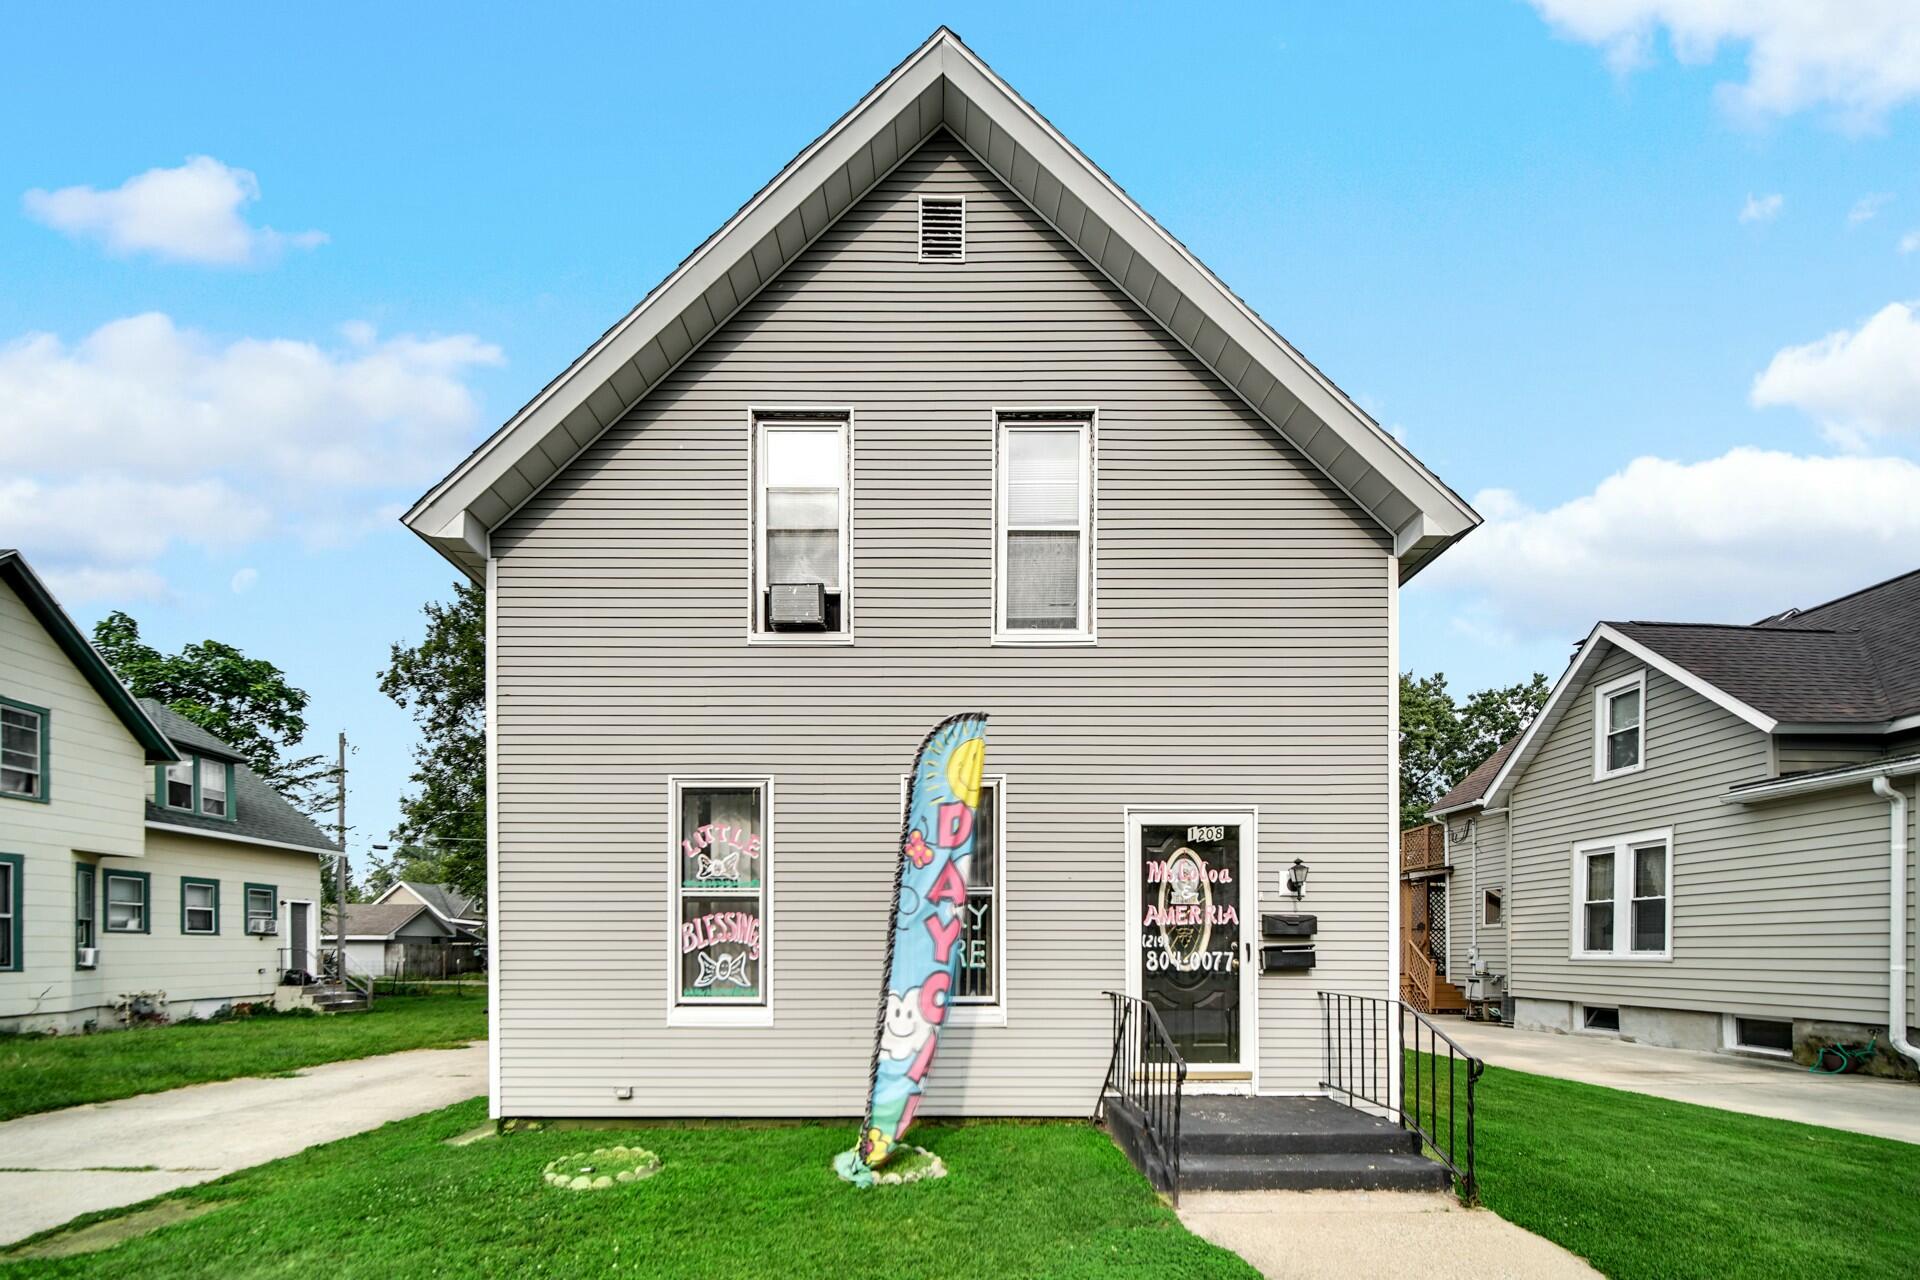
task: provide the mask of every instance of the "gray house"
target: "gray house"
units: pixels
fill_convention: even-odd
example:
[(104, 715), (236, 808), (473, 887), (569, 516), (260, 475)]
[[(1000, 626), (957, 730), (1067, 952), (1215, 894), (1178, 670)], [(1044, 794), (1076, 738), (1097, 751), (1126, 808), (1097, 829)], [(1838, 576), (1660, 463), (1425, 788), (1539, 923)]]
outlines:
[[(492, 1107), (498, 1115), (855, 1115), (864, 1098), (907, 767), (923, 731), (956, 709), (988, 710), (987, 789), (958, 990), (925, 1113), (1083, 1114), (1099, 1088), (1113, 1038), (1105, 990), (1142, 993), (1164, 1011), (1202, 1086), (1251, 1093), (1317, 1092), (1321, 1067), (1320, 988), (1389, 996), (1396, 988), (1396, 591), (1478, 518), (1251, 310), (944, 28), (889, 75), (407, 514), (406, 524), (488, 591)], [(1181, 849), (1206, 870), (1210, 933), (1171, 968), (1149, 914)], [(1314, 970), (1261, 973), (1259, 913), (1296, 909), (1284, 881), (1295, 859), (1311, 869), (1302, 910), (1318, 914)]]
[(1914, 1062), (1913, 804), (1920, 759), (1920, 570), (1827, 603), (1738, 626), (1635, 622), (1600, 623), (1580, 647), (1537, 721), (1432, 810), (1445, 828), (1449, 969), (1495, 995), (1506, 993), (1516, 1025), (1622, 1036), (1672, 1046), (1810, 1058), (1819, 1045), (1878, 1041), (1882, 1069), (1913, 1074)]

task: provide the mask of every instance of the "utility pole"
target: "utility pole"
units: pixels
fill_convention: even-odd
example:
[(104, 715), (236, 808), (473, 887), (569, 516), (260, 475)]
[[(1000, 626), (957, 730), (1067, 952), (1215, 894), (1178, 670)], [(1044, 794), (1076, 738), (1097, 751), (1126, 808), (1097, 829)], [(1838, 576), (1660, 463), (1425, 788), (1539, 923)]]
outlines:
[(335, 950), (336, 980), (343, 986), (347, 984), (346, 950), (346, 912), (348, 877), (346, 843), (346, 812), (347, 798), (346, 775), (347, 738), (342, 730), (338, 735), (336, 838), (338, 849), (335, 866)]

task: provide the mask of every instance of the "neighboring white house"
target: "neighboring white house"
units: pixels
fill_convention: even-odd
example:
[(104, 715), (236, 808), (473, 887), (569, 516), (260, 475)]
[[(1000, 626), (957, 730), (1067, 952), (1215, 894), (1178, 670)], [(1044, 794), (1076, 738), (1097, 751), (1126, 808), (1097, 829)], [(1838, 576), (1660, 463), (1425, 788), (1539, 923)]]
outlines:
[(334, 848), (317, 829), (253, 773), (228, 745), (158, 703), (134, 700), (18, 553), (0, 549), (0, 1030), (64, 1031), (121, 1026), (133, 1019), (205, 1016), (239, 1004), (276, 1001), (287, 969), (315, 971), (321, 858)]
[(1539, 718), (1433, 808), (1445, 831), (1449, 976), (1505, 998), (1517, 1026), (1620, 1036), (1658, 1045), (1811, 1058), (1825, 1044), (1878, 1042), (1878, 1070), (1914, 1076), (1916, 1031), (1914, 914), (1915, 782), (1920, 773), (1920, 570), (1829, 602), (1740, 626), (1636, 622), (1600, 623), (1576, 653)]

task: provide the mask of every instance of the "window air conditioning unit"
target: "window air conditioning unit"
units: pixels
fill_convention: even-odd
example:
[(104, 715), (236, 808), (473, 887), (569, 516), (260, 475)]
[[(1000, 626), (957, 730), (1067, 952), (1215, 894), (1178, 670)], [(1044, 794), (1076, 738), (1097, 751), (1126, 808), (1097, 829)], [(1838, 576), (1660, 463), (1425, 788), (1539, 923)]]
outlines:
[(277, 922), (273, 917), (263, 916), (255, 916), (247, 919), (246, 932), (253, 935), (277, 935)]
[(770, 625), (777, 630), (819, 628), (826, 626), (826, 604), (824, 583), (774, 583), (770, 588)]
[(97, 967), (98, 957), (99, 952), (97, 947), (78, 947), (77, 951), (76, 964), (79, 969), (93, 969)]

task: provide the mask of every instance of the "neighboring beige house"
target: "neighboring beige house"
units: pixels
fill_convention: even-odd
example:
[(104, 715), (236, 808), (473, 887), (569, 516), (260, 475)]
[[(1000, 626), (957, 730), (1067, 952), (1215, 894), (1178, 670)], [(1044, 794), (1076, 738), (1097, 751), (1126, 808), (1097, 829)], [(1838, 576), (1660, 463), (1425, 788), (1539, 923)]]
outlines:
[[(1479, 517), (1250, 310), (957, 39), (941, 29), (406, 515), (408, 525), (487, 590), (492, 1110), (507, 1116), (854, 1116), (866, 1089), (900, 831), (903, 778), (923, 733), (950, 712), (990, 712), (983, 811), (957, 989), (925, 1113), (1083, 1115), (1099, 1091), (1115, 1036), (1106, 990), (1135, 993), (1161, 1011), (1200, 1088), (1259, 1094), (1321, 1093), (1323, 989), (1389, 997), (1397, 991), (1397, 589)], [(1174, 858), (1204, 863), (1210, 933), (1174, 936), (1155, 917)], [(1313, 913), (1312, 953), (1263, 960), (1263, 913)], [(1311, 873), (1301, 900), (1285, 888), (1296, 861)]]
[(0, 550), (0, 1030), (69, 1031), (121, 1026), (131, 1020), (207, 1016), (238, 1004), (284, 1000), (280, 982), (287, 969), (315, 971), (321, 860), (334, 846), (262, 781), (223, 742), (158, 703), (134, 700), (17, 552)]
[(1600, 623), (1582, 645), (1534, 724), (1433, 808), (1444, 835), (1453, 917), (1446, 927), (1455, 982), (1480, 980), (1519, 1026), (1619, 1036), (1661, 1045), (1811, 1059), (1822, 1045), (1878, 1041), (1880, 1070), (1916, 1075), (1914, 891), (1915, 785), (1920, 773), (1920, 570), (1811, 608), (1796, 609), (1744, 626), (1630, 622)]
[[(433, 978), (475, 972), (483, 967), (482, 916), (479, 906), (446, 885), (402, 881), (394, 883), (374, 902), (348, 905), (346, 946), (349, 971), (355, 975), (420, 978)], [(333, 921), (329, 915), (324, 945), (334, 945)]]

